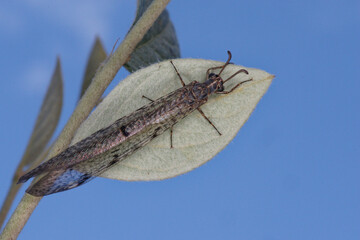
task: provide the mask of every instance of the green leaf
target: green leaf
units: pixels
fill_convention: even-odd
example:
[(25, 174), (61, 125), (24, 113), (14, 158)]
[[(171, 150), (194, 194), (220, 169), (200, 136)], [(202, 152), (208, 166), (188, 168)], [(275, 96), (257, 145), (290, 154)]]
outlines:
[[(139, 69), (164, 60), (176, 58), (180, 58), (180, 51), (178, 41), (176, 36), (175, 29), (170, 19), (169, 14), (167, 10), (162, 12), (162, 13), (145, 35), (144, 37), (137, 46), (135, 50), (132, 54), (130, 59), (124, 66), (128, 71), (133, 72)], [(151, 3), (154, 0), (139, 0), (138, 3), (137, 13), (136, 17), (132, 26), (136, 23)]]
[[(169, 130), (127, 158), (104, 173), (100, 176), (113, 179), (132, 181), (139, 180), (159, 180), (173, 177), (187, 172), (198, 167), (211, 159), (227, 145), (235, 136), (241, 127), (246, 121), (260, 99), (267, 90), (274, 76), (261, 70), (234, 65), (228, 65), (221, 75), (224, 80), (237, 71), (244, 68), (249, 71), (249, 75), (241, 73), (225, 84), (225, 88), (229, 90), (237, 83), (253, 78), (253, 80), (242, 85), (229, 95), (215, 94), (209, 98), (208, 102), (201, 107), (203, 111), (223, 135), (219, 136), (212, 126), (196, 111), (175, 125), (173, 135), (173, 142), (174, 148), (170, 149), (170, 137)], [(72, 142), (74, 143), (86, 137), (100, 129), (108, 126), (119, 118), (129, 114), (148, 103), (141, 95), (154, 99), (161, 97), (182, 86), (178, 77), (169, 61), (165, 61), (140, 70), (132, 74), (118, 84), (80, 127)], [(205, 80), (205, 73), (208, 68), (222, 65), (223, 63), (209, 60), (187, 59), (175, 59), (174, 63), (186, 83), (196, 80), (201, 82)]]
[(90, 84), (96, 72), (99, 67), (103, 62), (106, 59), (107, 55), (102, 43), (99, 37), (96, 37), (95, 42), (91, 51), (87, 64), (82, 84), (81, 91), (79, 99), (81, 98)]
[(38, 156), (43, 152), (45, 148), (52, 136), (55, 130), (59, 120), (61, 112), (63, 99), (63, 79), (62, 75), (60, 59), (57, 58), (56, 66), (49, 86), (46, 95), (44, 99), (32, 133), (27, 147), (24, 154), (23, 159), (24, 165), (28, 167), (31, 163), (35, 161)]

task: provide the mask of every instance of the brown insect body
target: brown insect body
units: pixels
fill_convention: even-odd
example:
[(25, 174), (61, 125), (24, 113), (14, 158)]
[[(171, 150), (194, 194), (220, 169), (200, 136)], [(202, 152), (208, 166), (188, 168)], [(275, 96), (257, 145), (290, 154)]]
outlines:
[[(200, 106), (207, 102), (209, 96), (214, 93), (229, 93), (236, 88), (239, 84), (229, 91), (225, 92), (223, 84), (232, 77), (241, 72), (247, 73), (246, 70), (240, 70), (225, 81), (219, 76), (222, 70), (217, 74), (207, 72), (207, 80), (202, 83), (195, 81), (185, 85), (175, 67), (175, 69), (184, 86), (146, 105), (129, 115), (119, 119), (109, 126), (98, 131), (86, 138), (71, 146), (56, 156), (24, 175), (19, 179), (19, 183), (25, 182), (30, 178), (46, 173), (40, 180), (26, 190), (30, 194), (37, 196), (42, 196), (70, 189), (78, 186), (88, 181), (97, 176), (135, 151), (148, 143), (153, 139), (174, 126), (177, 122), (185, 117), (195, 110), (198, 110), (215, 129), (220, 133), (206, 116), (201, 111)], [(229, 53), (229, 60), (220, 68), (224, 69), (231, 57)]]

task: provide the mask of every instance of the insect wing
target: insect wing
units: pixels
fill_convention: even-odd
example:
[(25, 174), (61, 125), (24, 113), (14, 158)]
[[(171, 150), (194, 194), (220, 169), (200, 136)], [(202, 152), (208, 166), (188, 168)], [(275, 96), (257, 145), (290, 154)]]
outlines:
[[(103, 172), (152, 140), (152, 139), (166, 131), (175, 122), (156, 123), (145, 126), (137, 133), (130, 137), (125, 136), (121, 131), (121, 127), (143, 118), (170, 102), (172, 102), (181, 95), (182, 91), (177, 90), (137, 110), (130, 115), (122, 118), (118, 120), (107, 128), (102, 129), (74, 145), (47, 162), (44, 163), (19, 179), (22, 180), (47, 172), (47, 174), (27, 190), (28, 193), (37, 196), (41, 196), (63, 191), (79, 186), (89, 181)], [(119, 139), (119, 134), (122, 141), (116, 144), (116, 139)], [(99, 151), (96, 156), (93, 151)], [(71, 153), (74, 153), (71, 159)], [(61, 157), (65, 157), (63, 161)]]
[(63, 191), (79, 186), (89, 181), (94, 177), (85, 173), (82, 173), (72, 169), (68, 169), (64, 170), (56, 170), (49, 173), (43, 177), (37, 182), (32, 186), (27, 189), (26, 192), (34, 196), (41, 196), (48, 195), (54, 193)]
[(147, 127), (142, 133), (136, 135), (105, 153), (89, 159), (81, 163), (75, 164), (68, 168), (55, 170), (51, 171), (27, 190), (28, 193), (35, 196), (42, 196), (71, 189), (81, 185), (89, 181), (128, 156), (138, 149), (150, 142), (152, 139), (166, 131), (168, 127), (166, 126), (155, 125)]
[(29, 179), (45, 172), (47, 172), (69, 168), (74, 165), (88, 160), (104, 153), (127, 139), (127, 137), (120, 131), (121, 127), (143, 118), (150, 112), (158, 108), (166, 102), (171, 101), (179, 95), (180, 91), (175, 91), (148, 104), (129, 115), (121, 118), (114, 122), (113, 124), (94, 133), (88, 137), (71, 146), (56, 156), (27, 173), (19, 179), (18, 183), (24, 183)]

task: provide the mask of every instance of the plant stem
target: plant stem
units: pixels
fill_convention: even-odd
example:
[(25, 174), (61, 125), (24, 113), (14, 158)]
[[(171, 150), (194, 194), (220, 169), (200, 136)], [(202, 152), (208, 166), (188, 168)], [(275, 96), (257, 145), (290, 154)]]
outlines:
[[(24, 156), (20, 162), (15, 172), (9, 189), (4, 202), (1, 208), (0, 213), (0, 229), (1, 229), (4, 222), (8, 213), (17, 194), (23, 184), (17, 184), (17, 182), (20, 177), (20, 176), (24, 174), (23, 168), (25, 164), (26, 156)], [(42, 152), (35, 161), (31, 164), (30, 168), (32, 168), (39, 165), (45, 159), (49, 152), (50, 146), (49, 148)]]
[[(124, 65), (137, 45), (170, 1), (171, 0), (154, 0), (142, 16), (130, 31), (124, 40), (105, 64), (96, 74), (93, 79), (91, 84), (79, 102), (77, 106), (54, 145), (50, 152), (49, 157), (50, 158), (56, 155), (65, 149), (70, 143), (75, 132), (80, 125), (88, 116), (107, 87), (111, 82), (120, 68)], [(0, 240), (11, 239), (16, 239), (39, 202), (43, 198), (34, 196), (27, 194), (25, 194), (4, 229), (0, 236)]]
[(4, 222), (13, 202), (15, 198), (17, 193), (21, 187), (23, 185), (19, 184), (15, 184), (17, 183), (14, 181), (12, 181), (12, 182), (2, 206), (1, 208), (0, 215), (0, 229)]

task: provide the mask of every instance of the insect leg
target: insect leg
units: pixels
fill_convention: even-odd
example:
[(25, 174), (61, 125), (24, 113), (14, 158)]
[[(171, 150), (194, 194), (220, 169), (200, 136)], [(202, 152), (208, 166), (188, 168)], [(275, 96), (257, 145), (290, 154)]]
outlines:
[(173, 147), (173, 127), (171, 127), (170, 130), (170, 143), (172, 149)]
[(142, 94), (142, 98), (144, 98), (152, 102), (153, 102), (155, 101), (151, 99), (143, 95)]
[(215, 126), (207, 117), (204, 113), (200, 108), (201, 107), (197, 108), (197, 109), (202, 116), (209, 122), (218, 133), (219, 135), (223, 135), (221, 133)]
[(175, 66), (171, 60), (170, 61), (170, 62), (174, 68), (183, 86), (185, 86), (186, 85), (183, 80), (181, 76)]

